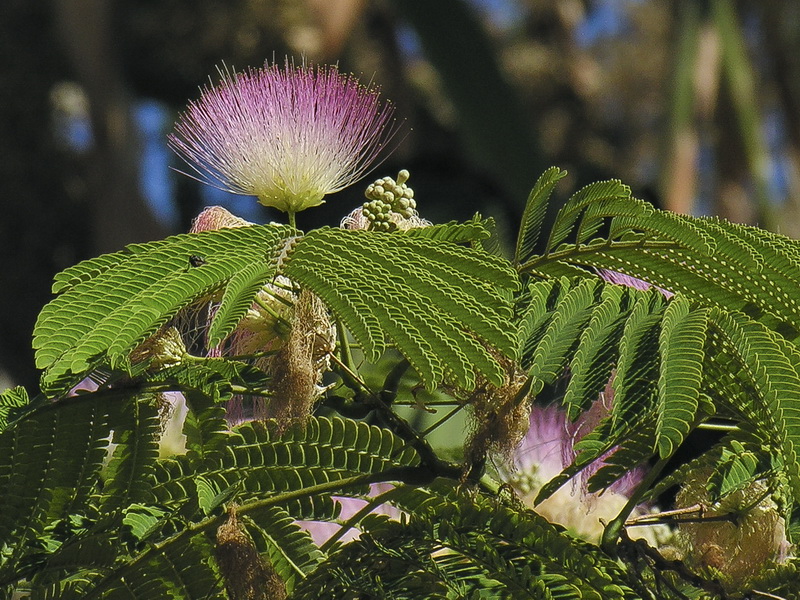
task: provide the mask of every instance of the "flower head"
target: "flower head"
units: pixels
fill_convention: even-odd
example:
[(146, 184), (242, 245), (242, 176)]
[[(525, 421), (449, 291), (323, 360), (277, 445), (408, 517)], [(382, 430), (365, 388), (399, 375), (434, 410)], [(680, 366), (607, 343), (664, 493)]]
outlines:
[(296, 66), (287, 60), (283, 68), (274, 64), (240, 73), (221, 71), (222, 81), (215, 87), (207, 87), (198, 99), (190, 104), (169, 137), (169, 145), (198, 172), (203, 182), (237, 194), (255, 195), (262, 204), (292, 213), (321, 204), (325, 196), (345, 188), (360, 178), (376, 158), (395, 130), (387, 126), (393, 112), (393, 105), (381, 102), (376, 88), (361, 86), (354, 77), (341, 74), (336, 67)]
[[(683, 551), (682, 559), (690, 567), (719, 579), (725, 589), (731, 592), (743, 591), (770, 568), (787, 561), (792, 546), (787, 536), (786, 522), (774, 495), (764, 480), (754, 480), (719, 499), (712, 498), (708, 485), (713, 471), (710, 466), (701, 466), (689, 474), (676, 498), (676, 507), (681, 508), (703, 506), (702, 518), (679, 523), (677, 542)], [(727, 515), (731, 520), (718, 520)]]
[[(545, 500), (534, 506), (533, 502), (543, 486), (574, 461), (576, 454), (574, 444), (591, 430), (610, 409), (609, 394), (604, 394), (573, 424), (564, 410), (554, 405), (543, 407), (535, 404), (530, 414), (530, 428), (513, 454), (513, 464), (509, 466), (499, 465), (499, 475), (518, 492), (524, 502), (550, 521), (564, 526), (575, 535), (596, 543), (600, 540), (604, 524), (617, 516), (644, 475), (643, 468), (636, 468), (601, 493), (587, 491), (588, 480), (603, 464), (608, 454), (586, 469), (582, 475), (563, 486)], [(634, 538), (643, 537), (656, 546), (667, 533), (665, 527), (629, 527), (629, 535)], [(647, 507), (637, 507), (632, 516), (645, 514)]]

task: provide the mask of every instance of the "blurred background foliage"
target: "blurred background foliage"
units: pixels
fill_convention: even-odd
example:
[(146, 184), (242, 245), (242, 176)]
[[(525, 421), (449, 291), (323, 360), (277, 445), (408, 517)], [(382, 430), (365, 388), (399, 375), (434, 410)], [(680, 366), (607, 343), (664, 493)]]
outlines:
[[(3, 212), (0, 221), (0, 371), (6, 381), (36, 387), (29, 336), (37, 312), (48, 299), (52, 274), (84, 258), (184, 230), (203, 204), (221, 203), (250, 220), (281, 219), (248, 199), (226, 196), (169, 170), (180, 165), (165, 148), (165, 137), (178, 113), (222, 63), (239, 69), (286, 56), (333, 64), (379, 84), (404, 124), (395, 149), (373, 176), (409, 169), (423, 217), (438, 221), (466, 217), (478, 210), (511, 229), (537, 176), (550, 164), (569, 169), (571, 180), (563, 190), (601, 178), (620, 177), (640, 196), (664, 208), (692, 214), (714, 214), (800, 236), (800, 4), (793, 0), (248, 0), (4, 0), (0, 5), (0, 196)], [(299, 218), (301, 228), (334, 223), (362, 201), (363, 186), (353, 187)]]

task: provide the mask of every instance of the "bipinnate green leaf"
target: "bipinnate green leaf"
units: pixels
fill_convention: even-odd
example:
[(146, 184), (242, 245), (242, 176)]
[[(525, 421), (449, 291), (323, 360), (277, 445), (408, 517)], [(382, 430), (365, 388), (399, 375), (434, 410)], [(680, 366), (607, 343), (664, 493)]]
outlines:
[(8, 426), (9, 418), (16, 410), (26, 406), (29, 402), (29, 398), (27, 392), (23, 386), (18, 386), (8, 389), (0, 393), (0, 433)]
[(158, 443), (161, 425), (158, 414), (157, 399), (152, 397), (145, 397), (126, 402), (122, 408), (122, 416), (124, 425), (115, 429), (112, 440), (115, 445), (106, 469), (105, 481), (100, 500), (102, 509), (109, 513), (122, 509), (131, 503), (146, 501), (150, 494), (151, 477), (158, 455)]
[(532, 256), (519, 268), (524, 272), (555, 277), (582, 269), (608, 269), (638, 278), (672, 292), (679, 292), (703, 306), (743, 312), (789, 339), (796, 339), (800, 332), (800, 244), (781, 235), (715, 218), (685, 216), (657, 210), (648, 204), (630, 196), (630, 191), (618, 182), (610, 181), (591, 185), (576, 193), (558, 213), (546, 250), (539, 256)]
[(475, 494), (467, 496), (441, 485), (431, 490), (418, 490), (400, 503), (408, 516), (401, 522), (375, 516), (361, 522), (369, 533), (331, 556), (297, 586), (291, 598), (295, 600), (340, 598), (353, 588), (377, 597), (415, 598), (565, 598), (632, 599), (638, 597), (628, 585), (624, 572), (596, 547), (579, 543), (535, 513), (519, 505)]
[(423, 227), (417, 227), (403, 231), (403, 236), (415, 238), (424, 238), (430, 240), (436, 240), (454, 243), (472, 243), (484, 241), (491, 236), (490, 228), (494, 223), (493, 219), (482, 219), (478, 214), (471, 219), (463, 222), (453, 221), (443, 224), (435, 224)]
[(713, 322), (723, 336), (727, 347), (737, 355), (740, 372), (736, 375), (747, 382), (748, 400), (744, 405), (730, 407), (742, 414), (752, 425), (758, 427), (765, 448), (780, 457), (795, 498), (800, 498), (800, 463), (797, 458), (800, 445), (800, 375), (798, 371), (800, 360), (799, 352), (776, 333), (739, 313), (725, 313), (713, 311)]
[(224, 292), (219, 306), (216, 311), (208, 332), (207, 347), (215, 347), (233, 330), (252, 305), (255, 296), (276, 273), (276, 264), (256, 262), (248, 265), (230, 278)]
[(693, 425), (697, 411), (701, 383), (708, 315), (706, 310), (692, 311), (688, 299), (677, 295), (669, 304), (664, 314), (659, 341), (661, 360), (658, 384), (656, 439), (659, 455), (663, 458), (672, 455), (685, 438)]
[(27, 416), (0, 433), (0, 546), (4, 547), (4, 554), (0, 559), (0, 581), (22, 565), (24, 556), (41, 552), (40, 536), (46, 527), (70, 515), (86, 511), (91, 498), (97, 491), (101, 468), (106, 457), (109, 435), (112, 428), (123, 426), (118, 404), (103, 399), (86, 396), (61, 405), (49, 405)]
[[(282, 507), (274, 506), (248, 515), (246, 521), (248, 530), (256, 546), (262, 554), (268, 558), (269, 562), (284, 582), (289, 593), (325, 557), (314, 542), (310, 533), (296, 522), (297, 517), (292, 515)], [(338, 514), (328, 512), (327, 516), (333, 519)]]
[(123, 525), (129, 528), (132, 535), (138, 540), (146, 540), (158, 527), (164, 518), (169, 513), (161, 508), (137, 503), (133, 503), (125, 509), (122, 521)]
[(182, 309), (199, 299), (224, 289), (232, 279), (235, 285), (228, 294), (220, 321), (214, 330), (215, 337), (222, 338), (230, 332), (249, 306), (245, 295), (255, 293), (256, 282), (263, 282), (276, 272), (275, 254), (283, 250), (283, 241), (293, 232), (290, 228), (277, 225), (264, 225), (178, 235), (161, 241), (131, 246), (106, 261), (93, 260), (87, 265), (74, 267), (59, 279), (55, 288), (63, 292), (40, 312), (34, 331), (37, 367), (46, 369), (41, 383), (46, 388), (60, 382), (65, 375), (83, 373), (100, 361), (108, 361), (113, 367), (122, 365), (129, 352)]
[(380, 472), (395, 467), (416, 465), (419, 460), (415, 452), (404, 441), (387, 430), (348, 419), (319, 417), (310, 419), (303, 427), (295, 427), (281, 434), (278, 421), (243, 424), (228, 434), (222, 451), (203, 455), (195, 453), (179, 456), (160, 462), (156, 470), (150, 501), (156, 503), (182, 502), (188, 498), (199, 498), (197, 476), (202, 477), (202, 486), (223, 491), (234, 485), (241, 486), (236, 497), (241, 500), (263, 494), (295, 490), (360, 474)]
[(551, 167), (540, 176), (530, 193), (521, 219), (514, 258), (514, 265), (523, 264), (533, 256), (536, 245), (543, 234), (542, 230), (550, 197), (557, 183), (566, 176), (567, 172), (555, 167)]
[(504, 293), (518, 288), (517, 276), (506, 261), (481, 251), (417, 233), (386, 233), (323, 228), (311, 232), (297, 242), (287, 259), (284, 274), (317, 294), (350, 330), (370, 361), (376, 360), (388, 343), (396, 347), (410, 362), (429, 390), (446, 380), (467, 389), (474, 387), (476, 371), (495, 383), (501, 385), (504, 373), (490, 349), (509, 356), (514, 356), (516, 343), (508, 328), (511, 310)]
[(479, 219), (388, 234), (325, 228), (294, 238), (290, 228), (277, 225), (253, 226), (181, 235), (157, 242), (132, 246), (105, 259), (94, 259), (65, 271), (57, 279), (55, 289), (62, 293), (42, 310), (34, 331), (37, 366), (44, 368), (43, 387), (54, 393), (67, 391), (80, 375), (105, 362), (113, 368), (127, 368), (128, 353), (182, 309), (200, 299), (215, 297), (220, 301), (206, 338), (210, 347), (220, 342), (236, 327), (263, 286), (277, 275), (284, 275), (315, 292), (347, 326), (372, 361), (390, 344), (396, 346), (410, 361), (429, 390), (445, 381), (470, 390), (478, 372), (499, 385), (505, 375), (492, 352), (513, 356), (516, 346), (506, 324), (511, 312), (507, 297), (519, 286), (515, 272), (505, 260), (463, 244), (483, 240), (489, 232)]
[(737, 440), (731, 440), (729, 446), (722, 448), (721, 453), (706, 487), (711, 501), (716, 501), (733, 492), (743, 488), (751, 483), (760, 472), (760, 462), (758, 454)]

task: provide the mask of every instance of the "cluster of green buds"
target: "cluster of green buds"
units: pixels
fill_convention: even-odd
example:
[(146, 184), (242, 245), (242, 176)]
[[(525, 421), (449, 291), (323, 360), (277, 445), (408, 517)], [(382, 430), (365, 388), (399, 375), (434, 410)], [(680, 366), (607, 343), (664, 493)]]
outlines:
[(408, 171), (404, 169), (398, 173), (396, 180), (390, 177), (384, 177), (375, 181), (367, 187), (365, 195), (368, 200), (362, 207), (363, 214), (369, 222), (369, 229), (390, 232), (397, 229), (398, 225), (392, 218), (393, 212), (408, 220), (416, 215), (416, 203), (413, 196), (413, 189), (407, 186), (406, 182), (410, 175)]

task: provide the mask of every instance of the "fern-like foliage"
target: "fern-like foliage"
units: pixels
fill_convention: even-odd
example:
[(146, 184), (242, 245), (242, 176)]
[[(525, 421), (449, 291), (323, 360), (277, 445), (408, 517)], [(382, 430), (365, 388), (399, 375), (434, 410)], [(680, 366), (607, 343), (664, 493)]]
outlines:
[(744, 312), (790, 339), (798, 335), (797, 324), (800, 320), (800, 290), (798, 286), (800, 259), (800, 244), (783, 236), (752, 227), (734, 224), (720, 219), (691, 217), (657, 210), (648, 204), (631, 196), (631, 190), (616, 180), (590, 185), (576, 193), (559, 212), (543, 253), (529, 258), (520, 268), (524, 272), (546, 275), (564, 275), (588, 276), (596, 268), (612, 270), (636, 277), (673, 292), (678, 292), (703, 305)]
[[(246, 227), (181, 235), (148, 244), (134, 245), (113, 255), (84, 262), (58, 275), (53, 290), (60, 295), (42, 310), (33, 333), (38, 367), (45, 369), (41, 385), (52, 393), (65, 392), (86, 372), (106, 362), (112, 369), (126, 367), (129, 353), (184, 308), (202, 298), (219, 297), (219, 305), (207, 333), (210, 348), (224, 339), (238, 324), (262, 287), (279, 273), (315, 292), (351, 331), (371, 361), (376, 360), (389, 342), (405, 355), (430, 390), (445, 380), (468, 389), (474, 386), (476, 371), (499, 384), (503, 375), (489, 348), (511, 356), (515, 346), (504, 325), (510, 310), (504, 291), (513, 291), (518, 285), (516, 274), (503, 260), (460, 244), (489, 235), (479, 220), (463, 224), (452, 224), (393, 234), (323, 228), (298, 237), (289, 228), (275, 225)], [(204, 260), (195, 266), (191, 259), (198, 256)]]
[(111, 429), (127, 425), (117, 404), (106, 402), (101, 398), (80, 397), (63, 406), (51, 405), (0, 433), (0, 448), (3, 458), (0, 468), (0, 532), (0, 582), (12, 580), (27, 572), (31, 564), (40, 561), (43, 550), (40, 539), (47, 527), (73, 515), (87, 514), (90, 499), (96, 491)]
[[(589, 406), (613, 376), (613, 407), (607, 419), (577, 445), (579, 453), (574, 465), (542, 490), (544, 498), (566, 480), (614, 448), (616, 452), (590, 480), (590, 489), (601, 489), (655, 453), (664, 460), (672, 455), (695, 427), (715, 415), (739, 424), (742, 429), (726, 438), (726, 447), (711, 479), (723, 495), (759, 477), (778, 475), (789, 482), (794, 498), (799, 498), (796, 449), (800, 439), (797, 427), (798, 402), (796, 389), (800, 365), (794, 344), (796, 316), (794, 307), (800, 299), (795, 242), (774, 234), (713, 219), (698, 219), (661, 212), (630, 196), (630, 190), (616, 181), (597, 183), (580, 190), (562, 208), (549, 235), (545, 253), (518, 260), (520, 271), (533, 277), (519, 301), (519, 335), (523, 350), (522, 360), (533, 377), (548, 385), (569, 374), (564, 403), (573, 419)], [(678, 293), (669, 303), (657, 291), (613, 290), (616, 286), (598, 282), (594, 269), (616, 270)], [(555, 177), (550, 171), (537, 186), (548, 186)], [(518, 246), (523, 247), (531, 234), (523, 228)], [(731, 453), (750, 459), (732, 461)], [(740, 455), (744, 443), (751, 454)]]
[[(290, 598), (572, 598), (664, 600), (724, 596), (723, 585), (624, 536), (625, 521), (635, 504), (702, 476), (705, 503), (757, 493), (795, 530), (800, 486), (800, 243), (755, 228), (661, 212), (631, 196), (629, 188), (614, 180), (581, 188), (555, 215), (549, 201), (564, 173), (554, 167), (540, 177), (529, 197), (511, 260), (503, 259), (493, 223), (480, 218), (389, 233), (323, 228), (305, 233), (275, 223), (176, 236), (82, 262), (55, 277), (55, 299), (42, 310), (33, 335), (43, 392), (31, 399), (21, 387), (0, 393), (0, 597), (208, 600), (242, 595), (230, 585), (235, 574), (272, 573)], [(450, 462), (428, 436), (474, 401), (476, 418), (505, 426), (525, 410), (519, 403), (556, 398), (574, 421), (589, 411), (600, 420), (575, 446), (575, 462), (539, 490), (539, 500), (582, 472), (589, 492), (606, 489), (638, 465), (652, 468), (596, 546), (577, 540), (531, 511), (506, 487), (482, 475), (480, 457), (470, 456), (469, 466)], [(292, 333), (253, 353), (232, 355), (254, 303), (270, 313), (264, 296), (281, 301), (285, 316), (270, 314)], [(159, 335), (199, 306), (200, 344), (166, 362), (141, 357)], [(182, 427), (186, 451), (164, 458), (158, 454), (168, 392), (179, 392), (187, 408)], [(796, 561), (761, 566), (751, 585), (791, 598), (798, 588)], [(270, 420), (230, 425), (226, 402), (276, 400)], [(696, 430), (709, 427), (726, 430), (695, 457), (667, 471)], [(300, 308), (309, 291), (323, 302), (325, 326), (303, 338)], [(320, 546), (312, 534), (315, 522), (345, 524), (362, 532), (356, 541), (334, 538)], [(407, 419), (397, 405), (451, 408), (427, 427)], [(277, 407), (295, 402), (294, 389), (310, 390), (312, 416), (287, 418)], [(659, 286), (637, 290), (604, 280), (612, 270)], [(221, 554), (225, 529), (235, 529), (236, 561)], [(403, 514), (399, 521), (372, 509), (386, 501)], [(374, 498), (374, 483), (390, 484), (391, 492)], [(336, 324), (338, 341), (327, 337), (328, 318)], [(353, 511), (351, 501), (367, 499), (367, 508)], [(391, 348), (404, 360), (380, 359)], [(97, 385), (77, 386), (87, 376)]]
[[(291, 229), (269, 225), (227, 229), (175, 236), (159, 242), (130, 246), (106, 259), (94, 259), (67, 270), (56, 279), (53, 292), (61, 294), (41, 311), (34, 330), (37, 367), (45, 369), (42, 381), (43, 388), (58, 391), (64, 389), (63, 380), (71, 375), (84, 373), (105, 360), (112, 368), (123, 366), (131, 350), (175, 315), (179, 310), (201, 298), (225, 288), (220, 324), (212, 326), (216, 336), (223, 337), (230, 332), (250, 305), (256, 291), (254, 283), (262, 285), (276, 274), (276, 260)], [(203, 256), (203, 263), (194, 267), (190, 261), (193, 256)]]
[(26, 390), (22, 386), (18, 386), (0, 393), (0, 432), (8, 425), (10, 419), (15, 412), (18, 412), (26, 406), (29, 402), (29, 398)]
[[(303, 427), (280, 433), (276, 422), (249, 424), (217, 435), (226, 438), (223, 452), (190, 454), (160, 460), (154, 450), (153, 405), (144, 400), (121, 404), (90, 395), (76, 400), (68, 411), (56, 405), (33, 414), (0, 436), (0, 443), (10, 460), (4, 460), (3, 485), (14, 494), (5, 494), (0, 532), (4, 550), (0, 560), (0, 586), (28, 577), (48, 597), (75, 598), (109, 597), (152, 598), (169, 597), (191, 599), (223, 596), (211, 536), (225, 519), (224, 505), (235, 501), (257, 549), (290, 589), (324, 558), (307, 533), (294, 524), (297, 519), (334, 520), (340, 507), (330, 498), (333, 493), (364, 493), (371, 477), (377, 480), (412, 472), (420, 462), (416, 453), (386, 429), (344, 419), (313, 419)], [(100, 472), (111, 426), (118, 442), (107, 471)], [(37, 448), (14, 457), (13, 447)], [(54, 429), (56, 416), (68, 427)]]
[(307, 287), (323, 299), (335, 314), (350, 330), (370, 360), (376, 360), (389, 340), (408, 359), (429, 390), (445, 380), (468, 389), (474, 387), (476, 370), (498, 385), (502, 383), (503, 371), (488, 349), (493, 347), (505, 355), (513, 355), (515, 341), (504, 326), (511, 312), (503, 291), (513, 291), (518, 285), (516, 276), (507, 263), (491, 255), (443, 241), (449, 239), (464, 240), (486, 232), (474, 222), (466, 227), (457, 225), (412, 230), (408, 233), (385, 233), (324, 228), (311, 232), (296, 244), (284, 271), (287, 276)]
[(488, 497), (462, 494), (443, 485), (434, 491), (418, 491), (404, 500), (409, 513), (406, 524), (379, 518), (363, 523), (369, 535), (335, 553), (297, 588), (291, 598), (298, 600), (314, 598), (342, 598), (354, 593), (365, 594), (371, 597), (402, 599), (429, 598), (613, 598), (617, 599), (636, 598), (622, 570), (594, 547), (578, 543), (536, 514)]
[(201, 457), (190, 454), (161, 462), (157, 471), (150, 501), (159, 504), (187, 501), (198, 497), (196, 475), (202, 472), (204, 481), (221, 491), (237, 485), (239, 490), (237, 497), (246, 498), (266, 492), (284, 492), (322, 484), (338, 479), (344, 479), (362, 473), (379, 472), (396, 466), (413, 465), (416, 461), (414, 451), (387, 430), (350, 420), (336, 419), (312, 419), (303, 430), (294, 429), (282, 436), (257, 423), (243, 425), (227, 436), (223, 450), (212, 456)]

